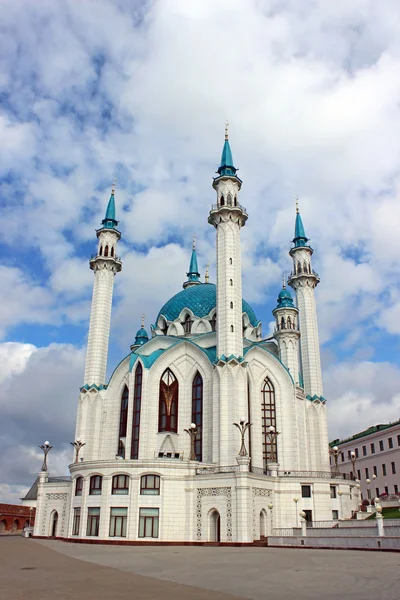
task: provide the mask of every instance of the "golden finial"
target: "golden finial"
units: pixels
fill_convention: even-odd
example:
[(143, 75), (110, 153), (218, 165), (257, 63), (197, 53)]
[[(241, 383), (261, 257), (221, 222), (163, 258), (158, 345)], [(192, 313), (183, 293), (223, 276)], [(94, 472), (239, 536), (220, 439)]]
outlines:
[(114, 176), (112, 187), (111, 194), (114, 195), (115, 191), (115, 187), (117, 179)]
[(230, 121), (226, 120), (225, 125), (225, 140), (228, 140), (229, 134), (228, 135), (229, 122)]
[(282, 281), (283, 289), (286, 289), (286, 279), (284, 273), (282, 276)]
[(299, 199), (297, 195), (296, 197), (296, 212), (298, 215), (299, 211)]
[(142, 315), (141, 324), (141, 328), (144, 328), (145, 320), (145, 316), (147, 315), (143, 314)]
[(210, 264), (208, 261), (206, 265), (205, 278), (205, 283), (209, 283), (209, 268)]
[(196, 234), (193, 234), (193, 238), (192, 249), (195, 250), (196, 248)]

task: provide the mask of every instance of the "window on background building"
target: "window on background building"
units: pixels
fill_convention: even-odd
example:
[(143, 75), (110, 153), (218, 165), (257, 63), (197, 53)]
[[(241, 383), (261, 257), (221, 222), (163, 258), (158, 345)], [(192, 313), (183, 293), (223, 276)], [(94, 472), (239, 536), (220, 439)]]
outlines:
[(344, 462), (344, 454), (345, 453), (341, 452), (341, 462)]
[(398, 486), (396, 483), (394, 486), (394, 493), (397, 494), (398, 494)]
[(397, 436), (397, 445), (400, 446), (400, 434), (398, 435)]
[(177, 432), (178, 414), (178, 381), (170, 369), (167, 369), (162, 376), (160, 381), (159, 400), (159, 432), (166, 431)]
[(358, 447), (356, 448), (355, 449), (355, 454), (356, 458), (359, 458), (359, 451)]
[(375, 452), (375, 444), (373, 443), (370, 444), (371, 452), (373, 455)]
[(373, 474), (376, 476), (378, 476), (377, 470), (377, 466), (373, 466)]
[(376, 497), (379, 497), (379, 487), (377, 487), (376, 490)]
[(121, 439), (119, 441), (117, 455), (122, 458), (125, 458), (125, 445)]
[(385, 493), (388, 495), (389, 492), (388, 487), (389, 486), (385, 486), (384, 490), (385, 488)]
[(80, 496), (82, 495), (83, 485), (83, 477), (77, 477), (75, 485), (75, 496)]
[(396, 474), (396, 467), (395, 462), (391, 462), (391, 470), (392, 474)]
[(125, 495), (129, 493), (129, 476), (125, 475), (114, 475), (112, 481), (112, 494), (115, 495)]
[(360, 470), (357, 470), (357, 476), (358, 480), (361, 480), (361, 474)]
[(131, 459), (138, 459), (139, 451), (140, 429), (141, 402), (142, 390), (142, 381), (143, 371), (141, 363), (138, 363), (135, 374), (133, 401), (132, 431), (131, 448)]
[(122, 393), (121, 400), (120, 412), (119, 435), (120, 438), (126, 438), (127, 426), (128, 402), (129, 398), (129, 388), (125, 385)]
[(88, 508), (87, 530), (86, 533), (87, 536), (98, 536), (99, 534), (100, 509), (99, 507), (97, 508)]
[(391, 449), (393, 448), (393, 440), (392, 438), (388, 438), (388, 448)]
[(336, 486), (332, 485), (330, 487), (330, 497), (332, 498), (336, 498), (337, 496), (337, 490)]
[(277, 456), (276, 437), (273, 448), (271, 445), (271, 440), (269, 434), (269, 429), (272, 425), (276, 429), (276, 419), (275, 396), (274, 388), (270, 380), (266, 378), (261, 392), (262, 396), (262, 403), (261, 407), (262, 411), (262, 433), (263, 453), (264, 467), (268, 467), (268, 463), (273, 457), (277, 462)]
[(79, 535), (80, 529), (80, 524), (81, 508), (74, 508), (73, 525), (72, 531), (72, 535)]
[(309, 485), (303, 485), (301, 486), (302, 498), (311, 498), (311, 486)]
[(363, 456), (366, 456), (367, 454), (367, 447), (365, 446), (362, 447)]
[(350, 460), (351, 460), (351, 450), (348, 450), (347, 453), (347, 459)]
[(368, 479), (369, 477), (369, 469), (367, 468), (365, 468), (365, 478)]
[(339, 511), (337, 510), (332, 510), (332, 519), (334, 520), (338, 520), (339, 518)]
[(306, 514), (305, 519), (307, 522), (312, 522), (312, 510), (306, 510), (302, 511)]
[(382, 464), (382, 472), (383, 476), (386, 476), (386, 465), (384, 464)]
[(159, 508), (139, 508), (139, 532), (138, 537), (142, 538), (145, 537), (158, 538), (159, 522)]
[(380, 440), (379, 443), (379, 447), (380, 451), (383, 451), (384, 449), (384, 444), (383, 440)]
[(140, 494), (143, 495), (160, 495), (160, 477), (157, 475), (144, 475), (141, 477), (141, 481)]
[(198, 371), (192, 383), (192, 423), (196, 424), (199, 428), (199, 431), (196, 437), (195, 442), (195, 451), (197, 461), (202, 461), (202, 427), (203, 405), (203, 379)]
[(110, 508), (110, 520), (109, 537), (126, 537), (127, 521), (127, 508)]
[(90, 477), (90, 482), (89, 495), (101, 495), (102, 489), (102, 476), (97, 475)]

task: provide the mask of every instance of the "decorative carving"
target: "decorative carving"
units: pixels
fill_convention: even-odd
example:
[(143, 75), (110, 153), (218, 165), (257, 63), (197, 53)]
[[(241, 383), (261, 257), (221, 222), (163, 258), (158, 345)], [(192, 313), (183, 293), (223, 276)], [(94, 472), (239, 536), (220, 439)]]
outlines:
[[(45, 501), (45, 505), (43, 514), (42, 525), (42, 536), (46, 536), (46, 531), (48, 511), (49, 507), (48, 502), (51, 500), (62, 500), (63, 503), (61, 507), (61, 517), (59, 534), (62, 538), (65, 533), (66, 518), (67, 510), (67, 503), (68, 493), (46, 493)], [(58, 510), (54, 507), (51, 507), (51, 510)]]
[(270, 498), (272, 495), (272, 490), (268, 490), (263, 488), (252, 488), (252, 501), (253, 523), (253, 539), (255, 540), (257, 535), (257, 531), (256, 510), (256, 503), (255, 498), (258, 497), (263, 497)]
[(202, 537), (202, 498), (206, 496), (226, 496), (226, 527), (227, 525), (226, 537), (228, 542), (232, 542), (232, 498), (231, 487), (215, 487), (213, 488), (203, 488), (197, 489), (197, 512), (196, 516), (197, 520), (197, 541), (201, 541)]

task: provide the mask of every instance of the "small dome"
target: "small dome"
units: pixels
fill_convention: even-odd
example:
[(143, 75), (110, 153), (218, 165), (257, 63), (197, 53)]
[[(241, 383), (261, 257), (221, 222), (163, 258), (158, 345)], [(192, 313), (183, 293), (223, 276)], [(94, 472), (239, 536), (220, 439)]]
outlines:
[(144, 328), (145, 327), (141, 327), (136, 334), (135, 340), (135, 344), (133, 345), (144, 345), (149, 339), (147, 332)]
[(288, 291), (286, 287), (284, 287), (281, 291), (278, 296), (277, 303), (277, 308), (290, 307), (294, 308), (293, 299), (290, 292)]
[[(173, 321), (177, 319), (184, 308), (190, 309), (195, 316), (199, 318), (206, 317), (216, 306), (216, 285), (209, 283), (203, 283), (199, 285), (188, 287), (171, 298), (165, 304), (161, 309), (157, 317), (156, 324), (161, 314), (169, 321)], [(256, 328), (259, 322), (253, 310), (247, 302), (243, 299), (242, 304), (242, 312), (246, 313), (252, 326)]]

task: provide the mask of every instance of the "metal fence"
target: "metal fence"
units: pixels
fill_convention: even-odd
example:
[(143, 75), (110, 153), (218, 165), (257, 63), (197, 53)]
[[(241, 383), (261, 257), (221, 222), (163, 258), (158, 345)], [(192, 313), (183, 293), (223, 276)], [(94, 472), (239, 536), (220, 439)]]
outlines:
[(196, 475), (206, 475), (224, 473), (233, 473), (238, 471), (239, 467), (238, 465), (234, 465), (230, 466), (219, 466), (211, 467), (197, 468), (196, 471)]
[(61, 476), (57, 477), (48, 477), (48, 483), (67, 483), (71, 482), (71, 476)]

